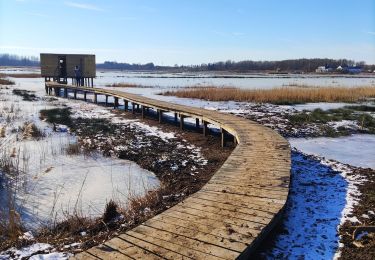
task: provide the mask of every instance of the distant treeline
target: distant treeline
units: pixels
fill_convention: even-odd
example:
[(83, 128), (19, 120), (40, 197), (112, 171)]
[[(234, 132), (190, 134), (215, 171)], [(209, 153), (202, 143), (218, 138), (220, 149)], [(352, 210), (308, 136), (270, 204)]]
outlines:
[(342, 59), (338, 60), (330, 59), (323, 59), (317, 58), (315, 59), (294, 59), (278, 61), (253, 61), (249, 60), (236, 62), (231, 61), (202, 64), (198, 66), (194, 66), (192, 67), (198, 70), (219, 71), (264, 71), (287, 72), (314, 72), (318, 66), (323, 66), (336, 68), (339, 66), (345, 67), (350, 66), (357, 66), (361, 67), (365, 69), (366, 65), (364, 61), (356, 62), (353, 60)]
[(342, 59), (337, 60), (331, 59), (317, 59), (296, 59), (277, 61), (253, 61), (249, 60), (236, 62), (232, 61), (210, 63), (197, 65), (192, 65), (188, 66), (184, 65), (180, 66), (177, 65), (173, 66), (157, 66), (152, 63), (142, 64), (138, 64), (120, 63), (107, 61), (101, 64), (97, 64), (97, 68), (106, 69), (129, 70), (163, 70), (186, 71), (224, 71), (247, 72), (260, 72), (264, 71), (281, 72), (315, 72), (317, 67), (322, 66), (336, 68), (339, 66), (345, 67), (350, 66), (358, 66), (365, 70), (375, 70), (375, 65), (366, 65), (364, 61), (356, 62), (354, 60)]
[[(107, 69), (126, 70), (155, 70), (159, 67), (157, 67), (152, 63), (142, 64), (138, 64), (120, 63), (108, 61), (103, 62), (105, 63), (100, 63), (96, 65), (97, 68), (102, 69)], [(164, 68), (168, 68), (170, 67), (166, 67)]]
[[(357, 62), (353, 60), (345, 59), (327, 59), (316, 58), (312, 59), (293, 59), (277, 61), (254, 61), (248, 60), (236, 62), (232, 61), (219, 62), (196, 65), (192, 65), (158, 66), (153, 63), (141, 64), (119, 63), (115, 61), (107, 61), (96, 65), (98, 69), (134, 70), (135, 71), (156, 71), (160, 70), (169, 71), (222, 71), (245, 72), (313, 72), (320, 66), (324, 66), (332, 68), (351, 66), (359, 66), (365, 71), (369, 70), (374, 71), (375, 69), (375, 65), (366, 65), (364, 61)], [(39, 66), (39, 57), (28, 57), (6, 54), (0, 54), (0, 66)]]
[(31, 56), (31, 57), (22, 56), (7, 54), (0, 54), (0, 66), (39, 66), (39, 59), (40, 58)]

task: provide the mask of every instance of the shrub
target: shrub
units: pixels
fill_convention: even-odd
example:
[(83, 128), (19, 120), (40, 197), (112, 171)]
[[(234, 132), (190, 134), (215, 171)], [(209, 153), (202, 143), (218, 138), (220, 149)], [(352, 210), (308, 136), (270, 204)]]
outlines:
[(117, 203), (112, 200), (110, 200), (106, 205), (105, 210), (103, 216), (103, 221), (106, 223), (110, 222), (112, 220), (118, 216), (119, 214), (117, 210), (118, 206)]

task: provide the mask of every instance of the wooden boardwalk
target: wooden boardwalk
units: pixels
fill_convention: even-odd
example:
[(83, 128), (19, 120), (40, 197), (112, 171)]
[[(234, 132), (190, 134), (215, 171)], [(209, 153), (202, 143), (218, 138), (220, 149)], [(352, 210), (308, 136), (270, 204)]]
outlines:
[(133, 229), (75, 256), (76, 259), (248, 259), (259, 244), (266, 236), (280, 218), (289, 193), (290, 165), (290, 144), (276, 132), (247, 119), (212, 111), (169, 103), (119, 91), (95, 88), (75, 87), (67, 85), (59, 85), (55, 83), (46, 83), (46, 90), (50, 93), (50, 89), (54, 89), (59, 93), (65, 93), (68, 97), (66, 89), (72, 92), (76, 98), (78, 90), (84, 94), (85, 100), (87, 94), (94, 95), (95, 102), (97, 95), (105, 95), (109, 97), (114, 97), (114, 106), (118, 105), (118, 99), (124, 100), (124, 107), (128, 108), (127, 102), (131, 102), (136, 109), (139, 105), (143, 116), (149, 107), (159, 112), (159, 121), (163, 120), (163, 112), (174, 112), (184, 127), (183, 117), (193, 117), (203, 123), (203, 129), (209, 123), (214, 124), (222, 129), (223, 145), (228, 134), (234, 136), (238, 144), (221, 168), (214, 175), (208, 183), (199, 191), (173, 207), (152, 218)]

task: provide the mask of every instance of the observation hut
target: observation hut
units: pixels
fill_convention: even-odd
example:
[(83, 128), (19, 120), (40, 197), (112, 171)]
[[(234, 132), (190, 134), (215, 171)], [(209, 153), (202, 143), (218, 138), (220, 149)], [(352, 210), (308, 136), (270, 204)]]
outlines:
[[(45, 81), (54, 81), (63, 84), (67, 84), (69, 79), (71, 79), (73, 85), (89, 86), (93, 87), (93, 80), (96, 76), (96, 70), (95, 55), (89, 54), (61, 54), (41, 53), (40, 56), (41, 76), (45, 78)], [(80, 77), (80, 81), (77, 85), (76, 74), (75, 70), (77, 66), (79, 70)]]

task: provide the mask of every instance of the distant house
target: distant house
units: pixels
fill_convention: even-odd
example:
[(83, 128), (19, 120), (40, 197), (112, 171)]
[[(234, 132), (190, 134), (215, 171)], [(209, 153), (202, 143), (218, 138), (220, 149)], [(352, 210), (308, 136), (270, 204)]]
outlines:
[(320, 66), (315, 70), (317, 74), (318, 73), (328, 73), (329, 72), (327, 68), (325, 67), (327, 66)]
[(358, 74), (362, 72), (362, 68), (361, 67), (353, 66), (347, 66), (349, 67), (344, 67), (343, 70), (343, 72), (351, 74)]

